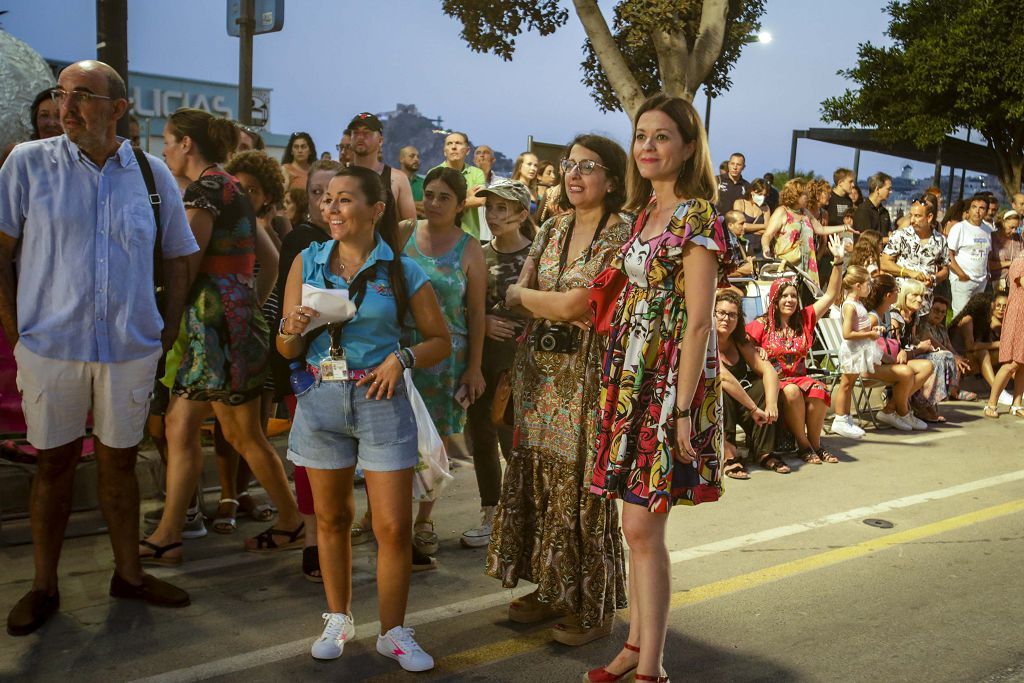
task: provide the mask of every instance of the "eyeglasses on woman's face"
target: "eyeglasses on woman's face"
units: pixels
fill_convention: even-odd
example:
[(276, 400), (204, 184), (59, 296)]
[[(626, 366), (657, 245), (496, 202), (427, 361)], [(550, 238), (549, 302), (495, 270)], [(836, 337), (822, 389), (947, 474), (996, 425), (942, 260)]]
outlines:
[(734, 312), (723, 310), (716, 310), (715, 313), (716, 318), (723, 320), (738, 320), (738, 312)]
[(563, 175), (568, 175), (578, 168), (580, 175), (590, 175), (597, 166), (608, 171), (607, 167), (593, 160), (587, 159), (579, 161), (574, 161), (570, 159), (562, 159), (559, 165)]

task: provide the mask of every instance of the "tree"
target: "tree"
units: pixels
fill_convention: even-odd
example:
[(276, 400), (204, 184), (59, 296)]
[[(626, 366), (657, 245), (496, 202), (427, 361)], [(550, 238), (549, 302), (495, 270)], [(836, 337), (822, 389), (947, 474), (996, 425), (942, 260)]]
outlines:
[[(600, 108), (605, 111), (624, 110), (631, 118), (647, 96), (661, 91), (690, 100), (702, 83), (713, 96), (731, 87), (729, 71), (752, 34), (759, 30), (764, 0), (620, 0), (614, 10), (614, 23), (610, 28), (596, 0), (572, 0), (572, 6), (587, 35), (584, 47), (583, 82)], [(526, 30), (549, 36), (568, 21), (569, 13), (560, 0), (442, 0), (442, 11), (463, 23), (462, 37), (473, 51), (494, 53), (509, 61), (516, 50), (515, 39)]]
[(895, 0), (886, 7), (891, 19), (886, 33), (892, 40), (892, 46), (881, 47), (866, 43), (859, 45), (857, 65), (839, 73), (860, 85), (822, 103), (823, 118), (843, 124), (875, 127), (881, 140), (908, 141), (922, 148), (939, 143), (947, 134), (969, 127), (983, 134), (996, 160), (1003, 189), (1010, 195), (1020, 190), (1024, 165), (1024, 80), (1020, 76), (1020, 59), (1024, 51), (1024, 9), (1019, 0)]

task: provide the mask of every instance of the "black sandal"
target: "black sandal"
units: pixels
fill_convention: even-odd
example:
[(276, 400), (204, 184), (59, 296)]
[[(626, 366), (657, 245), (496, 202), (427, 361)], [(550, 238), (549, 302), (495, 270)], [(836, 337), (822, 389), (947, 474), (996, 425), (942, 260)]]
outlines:
[(823, 447), (816, 449), (816, 452), (822, 462), (829, 463), (836, 463), (840, 462), (837, 456), (836, 456)]
[(821, 465), (822, 461), (817, 452), (812, 448), (808, 448), (806, 449), (801, 449), (798, 454), (803, 461), (808, 464)]
[(303, 573), (306, 579), (312, 582), (323, 583), (323, 579), (320, 567), (318, 548), (316, 545), (303, 548), (302, 567)]
[[(302, 546), (304, 542), (304, 523), (302, 523), (293, 531), (288, 531), (272, 528), (266, 529), (251, 540), (255, 542), (255, 547), (246, 546), (246, 550), (250, 552), (261, 553), (269, 553), (298, 548)], [(274, 536), (283, 536), (288, 539), (285, 543), (279, 544), (274, 540)]]
[(163, 546), (159, 546), (146, 540), (140, 540), (139, 545), (154, 551), (150, 554), (139, 554), (140, 563), (146, 565), (171, 566), (177, 566), (182, 564), (183, 560), (183, 556), (179, 555), (175, 557), (164, 557), (165, 553), (182, 546), (182, 542), (174, 542)]

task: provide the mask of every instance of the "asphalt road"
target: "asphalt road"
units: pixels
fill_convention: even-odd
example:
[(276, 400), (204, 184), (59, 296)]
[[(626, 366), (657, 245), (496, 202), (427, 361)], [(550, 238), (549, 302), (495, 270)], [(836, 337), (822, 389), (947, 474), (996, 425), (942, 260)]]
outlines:
[[(952, 422), (940, 429), (906, 434), (871, 430), (864, 441), (828, 440), (843, 457), (840, 465), (802, 465), (790, 476), (754, 469), (751, 481), (729, 481), (721, 502), (673, 510), (669, 530), (673, 564), (673, 595), (665, 666), (675, 681), (1024, 681), (1024, 446), (1024, 420), (981, 418), (981, 404), (959, 404), (945, 409)], [(41, 632), (23, 639), (0, 635), (0, 680), (51, 681), (228, 681), (397, 680), (412, 677), (375, 652), (374, 545), (357, 547), (354, 572), (357, 637), (339, 661), (312, 661), (307, 650), (321, 629), (324, 603), (320, 586), (303, 580), (297, 551), (267, 558), (239, 552), (242, 538), (259, 530), (257, 523), (243, 521), (236, 536), (210, 536), (186, 544), (187, 561), (181, 568), (153, 571), (191, 591), (193, 606), (182, 610), (163, 610), (109, 599), (105, 593), (113, 562), (104, 536), (69, 539), (62, 563), (62, 612)], [(574, 650), (551, 642), (545, 625), (521, 626), (506, 621), (506, 602), (531, 587), (507, 591), (482, 573), (485, 550), (460, 548), (458, 535), (477, 520), (476, 486), (471, 466), (464, 464), (434, 514), (442, 540), (438, 570), (413, 576), (408, 621), (422, 646), (436, 657), (438, 667), (420, 680), (569, 682), (615, 655), (625, 637), (628, 611), (622, 613), (612, 637)], [(4, 612), (28, 589), (32, 567), (29, 546), (1, 548), (0, 603)], [(892, 529), (866, 525), (869, 517), (892, 522)]]

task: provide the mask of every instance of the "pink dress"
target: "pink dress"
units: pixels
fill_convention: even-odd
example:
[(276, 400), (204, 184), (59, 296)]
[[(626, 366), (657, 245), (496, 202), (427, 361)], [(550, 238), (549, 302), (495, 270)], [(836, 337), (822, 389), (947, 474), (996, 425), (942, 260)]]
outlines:
[(1007, 277), (1009, 289), (1008, 303), (1004, 316), (1000, 338), (1000, 346), (999, 359), (1001, 363), (1013, 362), (1024, 363), (1024, 287), (1021, 282), (1024, 272), (1024, 252), (1016, 256), (1011, 263)]

